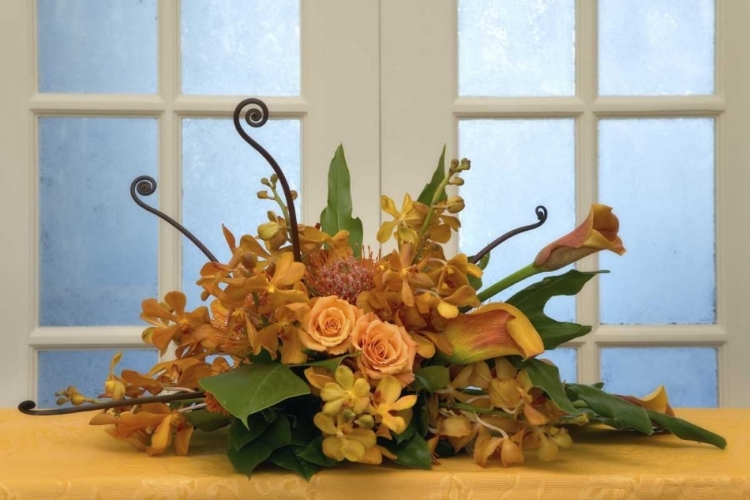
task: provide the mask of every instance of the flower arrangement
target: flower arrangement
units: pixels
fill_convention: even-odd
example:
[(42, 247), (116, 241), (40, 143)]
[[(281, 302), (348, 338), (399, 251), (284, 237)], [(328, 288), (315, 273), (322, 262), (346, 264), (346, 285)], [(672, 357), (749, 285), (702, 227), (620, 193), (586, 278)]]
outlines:
[[(569, 234), (545, 246), (526, 267), (487, 287), (481, 280), (491, 250), (507, 238), (545, 222), (546, 209), (537, 207), (539, 223), (509, 232), (475, 255), (446, 256), (443, 246), (461, 227), (457, 215), (466, 202), (450, 190), (463, 184), (470, 160), (452, 160), (446, 169), (443, 150), (435, 173), (416, 199), (406, 195), (400, 208), (388, 196), (381, 196), (381, 208), (390, 218), (376, 232), (380, 244), (395, 240), (395, 249), (381, 254), (364, 248), (362, 222), (351, 214), (350, 178), (342, 146), (337, 149), (328, 173), (328, 203), (316, 225), (297, 224), (293, 201), (295, 197), (277, 164), (269, 159), (276, 173), (262, 180), (264, 188), (257, 196), (277, 205), (255, 234), (239, 237), (222, 228), (232, 259), (219, 263), (210, 255), (197, 280), (207, 304), (188, 311), (184, 294), (177, 291), (143, 301), (141, 318), (151, 325), (143, 333), (143, 340), (164, 352), (174, 348), (174, 359), (156, 364), (147, 374), (128, 370), (115, 374), (120, 355), (115, 356), (101, 396), (90, 399), (72, 387), (60, 392), (58, 402), (103, 409), (90, 423), (108, 426), (106, 432), (153, 456), (173, 446), (175, 454), (186, 455), (195, 429), (228, 439), (228, 456), (238, 472), (249, 474), (261, 464), (271, 463), (309, 478), (322, 468), (353, 462), (377, 465), (387, 459), (406, 466), (427, 469), (447, 457), (468, 452), (481, 467), (495, 459), (505, 466), (522, 464), (531, 449), (541, 461), (551, 461), (572, 444), (568, 427), (598, 423), (648, 434), (667, 430), (678, 437), (725, 447), (722, 437), (675, 417), (663, 387), (643, 398), (607, 394), (601, 384), (587, 385), (562, 382), (557, 367), (543, 358), (544, 352), (589, 332), (591, 327), (555, 321), (543, 311), (552, 296), (574, 295), (598, 273), (573, 270), (546, 278), (503, 300), (489, 301), (512, 285), (538, 274), (556, 271), (602, 249), (622, 255), (626, 251), (618, 234), (619, 221), (609, 206), (593, 205), (586, 220)], [(253, 99), (266, 117), (248, 112), (245, 120), (253, 126), (267, 118), (267, 107)]]

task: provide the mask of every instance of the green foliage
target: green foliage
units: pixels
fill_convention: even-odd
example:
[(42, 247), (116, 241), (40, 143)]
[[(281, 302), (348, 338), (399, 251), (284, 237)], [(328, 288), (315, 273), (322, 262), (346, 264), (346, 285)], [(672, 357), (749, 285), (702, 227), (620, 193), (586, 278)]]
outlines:
[(200, 384), (203, 389), (212, 394), (225, 409), (246, 424), (248, 416), (256, 413), (288, 399), (310, 393), (309, 386), (286, 366), (282, 364), (251, 364), (242, 366), (234, 370), (214, 376), (201, 379)]
[(414, 433), (410, 440), (398, 443), (393, 440), (380, 443), (384, 446), (392, 453), (397, 456), (395, 462), (402, 465), (414, 468), (430, 470), (432, 467), (432, 458), (427, 443), (419, 433)]
[(681, 439), (707, 443), (722, 449), (726, 448), (727, 443), (724, 438), (707, 430), (679, 418), (649, 410), (647, 410), (648, 417), (659, 427), (668, 430), (676, 436)]
[[(445, 157), (446, 147), (444, 146), (436, 169), (433, 174), (431, 181), (424, 187), (417, 200), (418, 201), (428, 206), (432, 205), (434, 196), (436, 191), (445, 178), (446, 175), (445, 170)], [(440, 194), (437, 201), (442, 201), (447, 200), (447, 195), (444, 189)]]
[(230, 432), (230, 443), (227, 453), (230, 460), (237, 471), (245, 474), (250, 475), (257, 466), (268, 460), (272, 453), (276, 450), (290, 445), (292, 440), (290, 424), (288, 419), (283, 415), (279, 415), (257, 438), (240, 446), (232, 440), (232, 435)]
[(206, 432), (211, 432), (224, 427), (232, 423), (232, 418), (216, 413), (210, 412), (204, 409), (201, 409), (182, 413), (187, 421), (196, 428)]
[(293, 367), (321, 367), (330, 371), (334, 372), (338, 367), (345, 359), (359, 355), (361, 353), (348, 353), (334, 358), (330, 358), (312, 362), (296, 365), (290, 365)]
[(328, 180), (328, 194), (327, 205), (320, 215), (321, 229), (330, 235), (334, 235), (340, 230), (349, 230), (349, 242), (353, 250), (355, 258), (361, 255), (363, 236), (363, 228), (361, 219), (352, 217), (352, 203), (349, 170), (346, 163), (343, 146), (341, 144), (337, 149), (329, 167)]
[(402, 442), (411, 440), (415, 434), (417, 430), (417, 424), (416, 419), (412, 418), (409, 424), (404, 431), (400, 434), (396, 434), (392, 432), (391, 433), (394, 437), (396, 444), (401, 444)]
[(633, 429), (648, 435), (653, 434), (653, 426), (645, 409), (594, 387), (576, 384), (568, 384), (566, 388), (569, 398), (574, 401), (581, 400), (598, 415), (612, 421), (609, 425), (621, 428)]
[(229, 439), (230, 445), (238, 451), (245, 446), (255, 440), (268, 428), (270, 423), (275, 419), (268, 421), (260, 412), (249, 417), (246, 424), (235, 418), (229, 430)]
[(565, 387), (560, 378), (559, 371), (557, 367), (532, 358), (522, 363), (519, 367), (526, 370), (530, 380), (535, 386), (540, 388), (564, 411), (570, 414), (579, 414), (578, 410), (573, 406), (565, 391)]
[(444, 388), (448, 386), (450, 382), (450, 376), (448, 368), (443, 366), (429, 366), (415, 371), (415, 380), (410, 386), (415, 392), (424, 391), (431, 393)]
[(512, 296), (506, 302), (520, 309), (529, 319), (542, 338), (545, 349), (550, 350), (565, 342), (585, 335), (591, 331), (591, 327), (569, 322), (559, 322), (548, 317), (544, 312), (544, 308), (551, 297), (563, 295), (569, 296), (578, 294), (585, 283), (598, 274), (609, 271), (583, 272), (572, 270), (564, 274), (546, 278), (541, 281), (530, 286)]
[(289, 446), (276, 449), (270, 456), (268, 461), (280, 467), (294, 472), (308, 480), (320, 470), (321, 466), (307, 461), (299, 457), (296, 451), (298, 447)]
[(311, 463), (324, 467), (335, 467), (341, 465), (343, 463), (328, 457), (322, 452), (322, 437), (319, 436), (314, 439), (305, 447), (297, 453), (298, 457)]

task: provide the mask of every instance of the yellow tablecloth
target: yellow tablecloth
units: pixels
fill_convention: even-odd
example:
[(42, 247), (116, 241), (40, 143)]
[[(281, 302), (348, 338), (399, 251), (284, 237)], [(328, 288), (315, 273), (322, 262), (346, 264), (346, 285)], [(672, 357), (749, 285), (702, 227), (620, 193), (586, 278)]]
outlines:
[(589, 428), (574, 432), (574, 449), (562, 451), (556, 463), (542, 464), (529, 451), (526, 466), (503, 469), (498, 463), (483, 469), (467, 458), (445, 459), (431, 471), (414, 471), (395, 466), (378, 467), (355, 465), (321, 471), (309, 483), (293, 474), (267, 469), (256, 472), (251, 479), (235, 473), (224, 453), (225, 444), (206, 434), (195, 433), (189, 457), (164, 456), (149, 457), (106, 435), (101, 428), (86, 425), (91, 414), (31, 418), (9, 409), (0, 410), (0, 500), (106, 498), (140, 499), (281, 498), (286, 500), (346, 498), (388, 500), (394, 499), (467, 500), (522, 498), (551, 499), (597, 498), (602, 499), (750, 499), (750, 410), (678, 410), (678, 415), (723, 435), (730, 442), (726, 450), (680, 440), (667, 434), (651, 437), (620, 433), (604, 428)]

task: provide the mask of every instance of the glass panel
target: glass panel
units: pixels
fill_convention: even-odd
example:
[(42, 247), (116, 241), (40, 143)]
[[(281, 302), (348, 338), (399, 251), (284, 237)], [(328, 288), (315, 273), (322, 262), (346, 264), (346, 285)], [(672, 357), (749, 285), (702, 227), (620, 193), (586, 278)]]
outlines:
[(539, 355), (539, 358), (550, 360), (557, 366), (560, 372), (560, 377), (563, 382), (573, 383), (577, 383), (577, 349), (573, 348), (565, 348), (559, 347), (550, 351), (545, 351), (543, 354)]
[(599, 92), (603, 95), (671, 95), (710, 94), (714, 93), (715, 9), (714, 0), (599, 0)]
[(459, 96), (570, 96), (575, 94), (574, 66), (575, 62), (575, 0), (459, 0), (458, 7), (459, 37), (458, 41), (459, 81)]
[(39, 120), (39, 180), (40, 226), (39, 249), (40, 283), (40, 325), (45, 326), (104, 325), (140, 325), (141, 301), (157, 294), (157, 219), (134, 204), (128, 191), (132, 180), (139, 175), (157, 176), (157, 123), (156, 119), (44, 117)]
[(39, 67), (39, 88), (40, 92), (81, 93), (153, 93), (157, 92), (157, 0), (41, 0), (37, 0)]
[(221, 2), (207, 2), (203, 0), (181, 0), (181, 11), (182, 91), (186, 94), (207, 94), (292, 96), (300, 94), (300, 0), (225, 0)]
[(648, 395), (660, 385), (665, 385), (671, 407), (718, 407), (717, 352), (715, 348), (705, 347), (643, 347), (641, 348), (601, 348), (602, 378), (606, 392), (640, 397)]
[[(266, 214), (270, 209), (280, 215), (280, 207), (271, 200), (258, 200), (256, 192), (268, 189), (260, 183), (260, 178), (272, 176), (273, 171), (263, 158), (237, 135), (231, 120), (227, 119), (190, 119), (182, 120), (183, 138), (183, 188), (182, 221), (197, 236), (221, 262), (227, 262), (231, 255), (226, 244), (221, 227), (223, 223), (238, 239), (245, 234), (257, 235), (257, 225), (268, 221)], [(300, 120), (269, 120), (263, 127), (252, 130), (251, 136), (265, 147), (275, 158), (284, 171), (292, 189), (299, 192), (301, 156)], [(188, 308), (199, 306), (201, 288), (194, 284), (200, 276), (199, 271), (208, 259), (187, 240), (183, 242), (183, 290), (188, 297)], [(300, 197), (294, 205), (300, 215)]]
[[(460, 214), (462, 224), (459, 243), (461, 251), (471, 255), (510, 229), (536, 222), (535, 207), (542, 204), (549, 209), (549, 218), (542, 227), (509, 240), (493, 251), (483, 278), (484, 285), (488, 286), (532, 262), (536, 255), (545, 245), (575, 228), (574, 120), (570, 119), (529, 120), (463, 120), (459, 122), (459, 154), (471, 159), (473, 168), (464, 175), (465, 183), (459, 191), (467, 206)], [(574, 297), (558, 297), (549, 302), (546, 312), (559, 321), (572, 321), (575, 317)], [(507, 298), (540, 278), (514, 286), (497, 296), (496, 300)]]
[(613, 272), (600, 278), (601, 321), (608, 324), (668, 324), (713, 323), (716, 319), (714, 173), (714, 121), (707, 118), (651, 119), (607, 120), (600, 121), (599, 180), (599, 196), (602, 203), (613, 206), (621, 222), (620, 234), (628, 252), (623, 258), (607, 252), (601, 254), (600, 267)]
[(123, 369), (134, 370), (145, 374), (158, 360), (158, 352), (154, 349), (95, 349), (93, 350), (44, 350), (38, 352), (38, 403), (40, 407), (57, 407), (55, 392), (61, 391), (70, 385), (75, 386), (82, 395), (89, 397), (96, 397), (104, 392), (104, 383), (108, 374), (112, 357), (120, 350), (123, 354), (122, 360), (115, 370), (115, 374), (119, 375)]

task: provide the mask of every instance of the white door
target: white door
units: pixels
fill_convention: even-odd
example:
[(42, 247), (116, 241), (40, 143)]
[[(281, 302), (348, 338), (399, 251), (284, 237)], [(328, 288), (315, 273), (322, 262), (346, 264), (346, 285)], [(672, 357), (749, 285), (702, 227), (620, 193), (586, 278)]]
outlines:
[(6, 390), (0, 396), (0, 406), (12, 406), (32, 397), (42, 406), (54, 406), (54, 392), (74, 383), (85, 393), (99, 394), (113, 352), (125, 348), (122, 366), (147, 370), (157, 359), (157, 353), (141, 342), (140, 301), (183, 287), (195, 306), (199, 296), (193, 284), (205, 257), (171, 227), (136, 206), (129, 196), (130, 183), (136, 176), (149, 175), (159, 183), (155, 194), (142, 200), (177, 219), (194, 232), (219, 259), (226, 258), (221, 227), (222, 222), (237, 234), (253, 233), (272, 206), (256, 199), (260, 177), (270, 177), (271, 169), (236, 133), (230, 118), (237, 102), (248, 96), (261, 97), (268, 104), (273, 118), (262, 128), (250, 131), (279, 161), (300, 197), (301, 220), (315, 221), (326, 202), (326, 171), (337, 145), (343, 141), (352, 173), (359, 180), (353, 191), (360, 217), (369, 228), (379, 225), (378, 1), (335, 0), (238, 0), (214, 2), (199, 0), (7, 0), (0, 3), (0, 174), (5, 193), (0, 199), (0, 218), (4, 234), (0, 251), (0, 271), (7, 279), (0, 290), (0, 311), (6, 319), (1, 334), (0, 377)]
[(594, 325), (592, 333), (550, 354), (567, 380), (588, 383), (603, 381), (610, 392), (644, 395), (664, 382), (674, 406), (750, 406), (750, 335), (748, 244), (750, 181), (750, 139), (750, 59), (745, 48), (750, 47), (750, 3), (731, 0), (412, 0), (381, 0), (381, 152), (383, 192), (397, 199), (405, 189), (417, 193), (431, 173), (444, 142), (454, 157), (470, 157), (473, 166), (459, 192), (466, 199), (460, 248), (470, 254), (513, 227), (536, 222), (535, 206), (547, 205), (550, 219), (538, 230), (518, 236), (494, 251), (484, 282), (490, 283), (529, 263), (543, 245), (564, 234), (585, 218), (592, 202), (612, 205), (620, 220), (620, 232), (628, 254), (592, 256), (579, 263), (579, 270), (610, 269), (585, 287), (577, 300), (561, 297), (550, 302), (546, 312), (556, 319)]

